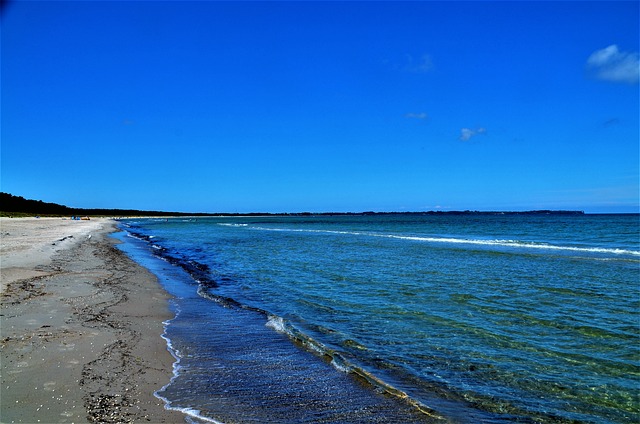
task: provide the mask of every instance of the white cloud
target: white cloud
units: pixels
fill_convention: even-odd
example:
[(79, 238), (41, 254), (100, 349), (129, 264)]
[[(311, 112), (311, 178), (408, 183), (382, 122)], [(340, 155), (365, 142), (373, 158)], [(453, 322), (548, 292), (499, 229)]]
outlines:
[(480, 134), (484, 134), (486, 133), (486, 129), (482, 127), (475, 129), (463, 128), (461, 129), (461, 133), (459, 139), (462, 141), (467, 141), (471, 139), (473, 137)]
[(620, 51), (617, 45), (612, 45), (591, 54), (587, 61), (587, 67), (592, 70), (597, 78), (608, 81), (617, 82), (621, 82), (633, 84), (638, 82), (640, 78), (640, 57), (638, 52), (626, 52)]
[(401, 67), (404, 71), (416, 73), (424, 73), (428, 72), (433, 69), (433, 63), (430, 55), (426, 54), (422, 55), (420, 58), (416, 59), (408, 54), (405, 56), (406, 60), (405, 65)]
[(462, 141), (466, 141), (470, 139), (474, 134), (474, 131), (470, 129), (466, 128), (462, 128), (461, 131), (460, 140)]
[(407, 118), (412, 118), (417, 119), (424, 120), (428, 118), (428, 116), (426, 113), (422, 112), (418, 113), (408, 113), (404, 116)]

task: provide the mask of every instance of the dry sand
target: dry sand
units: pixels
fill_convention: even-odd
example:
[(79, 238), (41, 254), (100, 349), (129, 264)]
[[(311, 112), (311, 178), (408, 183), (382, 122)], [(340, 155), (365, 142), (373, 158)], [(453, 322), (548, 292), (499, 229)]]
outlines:
[(0, 423), (23, 422), (30, 423), (79, 422), (123, 423), (128, 422), (185, 422), (183, 414), (164, 409), (164, 404), (152, 394), (170, 381), (173, 361), (161, 336), (163, 329), (162, 321), (171, 318), (167, 295), (152, 274), (132, 261), (114, 246), (115, 241), (107, 236), (115, 227), (113, 221), (106, 219), (75, 221), (57, 218), (41, 219), (18, 219), (0, 218), (0, 279), (1, 283), (0, 324)]

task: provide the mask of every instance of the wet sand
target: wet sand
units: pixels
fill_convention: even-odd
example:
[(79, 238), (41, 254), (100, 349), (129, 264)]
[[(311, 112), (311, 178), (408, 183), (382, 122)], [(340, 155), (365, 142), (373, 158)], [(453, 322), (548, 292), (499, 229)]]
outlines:
[(114, 246), (115, 241), (107, 236), (115, 229), (114, 221), (106, 219), (94, 219), (90, 221), (75, 221), (58, 218), (38, 219), (18, 219), (0, 218), (0, 356), (0, 423), (100, 422), (105, 423), (150, 422), (185, 422), (184, 414), (164, 409), (164, 403), (152, 394), (168, 383), (172, 375), (172, 359), (161, 336), (163, 329), (162, 321), (172, 317), (167, 305), (169, 297), (151, 273), (131, 260)]

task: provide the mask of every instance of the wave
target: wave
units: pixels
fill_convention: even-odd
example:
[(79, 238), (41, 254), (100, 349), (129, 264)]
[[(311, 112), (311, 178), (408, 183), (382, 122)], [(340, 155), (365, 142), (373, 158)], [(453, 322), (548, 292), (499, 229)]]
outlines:
[[(296, 345), (326, 360), (332, 367), (341, 372), (347, 373), (368, 383), (376, 390), (398, 398), (415, 408), (422, 413), (434, 418), (443, 419), (439, 414), (419, 401), (411, 397), (405, 392), (394, 387), (373, 374), (347, 360), (343, 354), (325, 345), (319, 341), (299, 330), (287, 320), (262, 309), (241, 303), (234, 299), (216, 294), (211, 291), (219, 286), (209, 277), (210, 269), (206, 265), (169, 253), (168, 249), (161, 248), (161, 250), (153, 249), (156, 245), (151, 241), (152, 237), (142, 234), (127, 229), (128, 236), (148, 243), (153, 255), (185, 270), (198, 285), (197, 292), (199, 296), (215, 302), (226, 308), (234, 308), (252, 311), (262, 315), (266, 318), (265, 326), (285, 335)], [(181, 315), (181, 311), (178, 307), (173, 318), (163, 322), (165, 330), (161, 337), (165, 340), (168, 350), (174, 358), (173, 369), (173, 376), (167, 384), (155, 392), (154, 396), (164, 402), (165, 409), (178, 411), (189, 417), (186, 421), (197, 423), (206, 422), (219, 424), (223, 423), (203, 415), (201, 411), (194, 408), (173, 406), (171, 400), (162, 395), (181, 374), (183, 354), (175, 347), (167, 333), (167, 328)]]
[(286, 320), (276, 315), (268, 314), (268, 320), (265, 325), (286, 336), (296, 344), (300, 345), (308, 350), (325, 358), (329, 362), (332, 367), (341, 372), (353, 375), (355, 377), (365, 381), (377, 390), (398, 398), (415, 408), (422, 413), (430, 417), (443, 419), (443, 418), (432, 409), (410, 396), (405, 392), (389, 384), (370, 372), (346, 359), (344, 355), (332, 349), (327, 347), (318, 341), (297, 329)]
[(563, 246), (553, 245), (545, 243), (540, 243), (516, 240), (506, 240), (496, 239), (492, 240), (470, 239), (444, 238), (406, 236), (405, 236), (384, 235), (385, 237), (437, 243), (468, 244), (498, 246), (513, 247), (535, 249), (555, 250), (581, 252), (588, 253), (602, 253), (620, 255), (629, 255), (640, 256), (640, 251), (636, 251), (624, 249), (617, 249), (594, 247), (585, 247)]
[[(433, 410), (414, 398), (421, 398), (421, 392), (417, 395), (409, 389), (408, 393), (395, 387), (379, 378), (376, 373), (386, 379), (389, 375), (384, 371), (380, 371), (377, 364), (372, 366), (374, 374), (366, 370), (368, 360), (358, 357), (352, 358), (349, 348), (344, 349), (344, 353), (335, 350), (299, 330), (290, 322), (282, 317), (274, 315), (266, 311), (242, 304), (234, 299), (221, 296), (212, 293), (222, 277), (214, 276), (208, 267), (174, 251), (170, 254), (165, 250), (158, 250), (151, 237), (138, 234), (137, 239), (147, 241), (153, 249), (155, 255), (184, 268), (198, 285), (198, 295), (218, 303), (225, 307), (251, 310), (261, 313), (266, 319), (265, 326), (285, 335), (295, 344), (314, 353), (325, 360), (336, 370), (353, 376), (369, 384), (378, 391), (382, 391), (412, 405), (424, 414), (434, 417), (439, 417)], [(496, 239), (492, 240), (470, 239), (447, 237), (432, 237), (352, 231), (343, 231), (310, 229), (265, 228), (246, 224), (236, 225), (219, 224), (231, 227), (247, 227), (254, 230), (311, 233), (384, 238), (402, 240), (421, 243), (438, 243), (501, 246), (524, 249), (546, 249), (579, 252), (605, 253), (610, 254), (639, 256), (640, 252), (631, 250), (564, 246), (559, 246), (525, 241)], [(202, 416), (200, 411), (195, 409), (171, 407), (157, 392), (163, 393), (164, 388), (155, 393), (157, 397), (165, 401), (166, 408), (179, 411), (194, 419), (210, 422), (218, 422)], [(179, 351), (175, 353), (176, 362), (173, 375), (178, 375), (180, 371)], [(355, 362), (359, 360), (366, 365), (360, 366)], [(167, 345), (172, 349), (169, 340)]]
[(175, 360), (173, 364), (173, 375), (168, 384), (153, 393), (155, 397), (161, 400), (165, 405), (165, 409), (181, 412), (188, 417), (195, 419), (195, 421), (187, 418), (187, 422), (194, 423), (200, 423), (205, 422), (217, 424), (224, 424), (224, 423), (202, 415), (201, 411), (193, 408), (172, 406), (172, 402), (161, 394), (170, 386), (174, 383), (175, 379), (179, 377), (181, 368), (181, 360), (183, 356), (179, 350), (175, 348), (167, 333), (167, 329), (173, 320), (177, 319), (181, 312), (179, 308), (178, 308), (173, 318), (163, 322), (164, 327), (164, 331), (161, 336), (165, 341), (167, 345), (167, 349)]
[(252, 311), (264, 315), (267, 319), (265, 325), (273, 330), (286, 336), (295, 344), (310, 352), (325, 359), (336, 370), (349, 374), (366, 382), (376, 390), (398, 398), (410, 405), (422, 413), (433, 418), (442, 419), (442, 416), (432, 409), (403, 391), (385, 382), (374, 374), (351, 362), (341, 353), (327, 346), (296, 328), (288, 320), (262, 309), (242, 304), (234, 299), (218, 295), (210, 292), (210, 288), (201, 285), (197, 291), (200, 296), (213, 301), (227, 308), (237, 308)]
[(257, 227), (249, 227), (250, 229), (266, 231), (296, 232), (362, 236), (395, 239), (431, 243), (456, 244), (466, 245), (493, 246), (517, 248), (561, 251), (587, 253), (591, 253), (621, 255), (627, 255), (640, 257), (640, 251), (626, 249), (595, 247), (582, 247), (555, 245), (542, 242), (538, 242), (504, 239), (473, 239), (449, 237), (417, 236), (409, 236), (393, 234), (385, 234), (368, 232), (348, 231), (322, 230)]

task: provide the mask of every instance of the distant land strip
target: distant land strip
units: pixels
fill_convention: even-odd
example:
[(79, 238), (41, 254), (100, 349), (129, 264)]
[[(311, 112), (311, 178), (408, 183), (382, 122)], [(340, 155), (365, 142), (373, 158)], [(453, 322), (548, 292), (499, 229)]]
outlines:
[(310, 212), (284, 213), (253, 212), (249, 213), (206, 213), (151, 211), (128, 209), (82, 208), (73, 208), (59, 204), (27, 199), (7, 193), (0, 192), (0, 216), (10, 217), (31, 216), (87, 216), (120, 217), (142, 216), (155, 217), (178, 217), (239, 216), (355, 216), (378, 215), (498, 215), (506, 214), (513, 215), (584, 215), (584, 211), (562, 210), (503, 211), (431, 211), (409, 212), (375, 212), (371, 211), (361, 212), (326, 212), (314, 213)]

